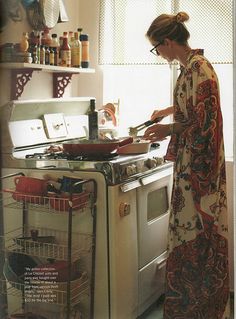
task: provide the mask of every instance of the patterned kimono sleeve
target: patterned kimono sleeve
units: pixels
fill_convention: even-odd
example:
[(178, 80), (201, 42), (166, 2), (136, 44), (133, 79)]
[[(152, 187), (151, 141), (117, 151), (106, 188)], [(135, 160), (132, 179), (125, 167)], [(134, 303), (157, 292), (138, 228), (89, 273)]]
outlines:
[(193, 61), (187, 76), (187, 92), (189, 92), (187, 99), (187, 112), (190, 120), (190, 124), (183, 134), (190, 146), (191, 158), (190, 168), (191, 170), (191, 183), (195, 194), (198, 198), (207, 194), (214, 193), (217, 184), (218, 164), (220, 148), (223, 136), (222, 131), (222, 117), (220, 107), (219, 89), (217, 77), (212, 67), (207, 60), (203, 59)]

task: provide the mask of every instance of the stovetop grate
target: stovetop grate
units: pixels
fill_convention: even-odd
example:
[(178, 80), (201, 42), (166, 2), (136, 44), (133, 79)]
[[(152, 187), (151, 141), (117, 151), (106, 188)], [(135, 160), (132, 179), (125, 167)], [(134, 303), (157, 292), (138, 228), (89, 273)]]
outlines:
[(76, 156), (62, 152), (53, 152), (51, 153), (36, 153), (28, 154), (24, 157), (27, 159), (55, 159), (53, 160), (59, 159), (63, 159), (73, 161), (104, 161), (111, 160), (118, 157), (119, 155), (116, 153), (106, 154), (86, 155)]

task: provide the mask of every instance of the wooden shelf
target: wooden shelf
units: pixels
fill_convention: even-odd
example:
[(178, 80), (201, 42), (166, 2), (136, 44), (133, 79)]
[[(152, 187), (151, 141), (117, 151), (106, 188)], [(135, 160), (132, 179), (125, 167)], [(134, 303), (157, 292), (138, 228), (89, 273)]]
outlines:
[(75, 74), (86, 73), (94, 73), (95, 71), (95, 69), (89, 68), (79, 68), (65, 67), (48, 65), (31, 63), (22, 63), (10, 62), (8, 63), (0, 63), (0, 68), (5, 69), (15, 69), (13, 70), (20, 69), (31, 69), (35, 71), (40, 71), (52, 73), (71, 73)]
[(39, 64), (29, 63), (20, 63), (10, 62), (8, 63), (0, 63), (0, 69), (7, 69), (11, 71), (11, 100), (17, 100), (21, 96), (24, 90), (25, 85), (31, 80), (33, 72), (36, 71), (52, 73), (53, 77), (53, 98), (59, 98), (63, 97), (65, 89), (71, 81), (73, 74), (92, 73), (96, 71), (91, 68), (75, 68), (56, 66)]

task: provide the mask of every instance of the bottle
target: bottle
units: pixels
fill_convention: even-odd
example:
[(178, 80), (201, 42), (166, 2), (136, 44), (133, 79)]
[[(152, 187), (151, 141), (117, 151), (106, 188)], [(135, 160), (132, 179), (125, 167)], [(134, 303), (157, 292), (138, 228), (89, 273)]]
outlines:
[(41, 44), (47, 47), (50, 47), (51, 45), (52, 38), (49, 32), (49, 29), (45, 29), (43, 33), (42, 32)]
[(94, 139), (98, 139), (98, 113), (95, 108), (96, 101), (95, 99), (91, 99), (90, 102), (90, 109), (88, 113), (88, 117), (89, 133), (89, 139), (94, 140)]
[(32, 53), (31, 54), (32, 56), (35, 50), (35, 46), (37, 45), (37, 38), (34, 31), (32, 31), (29, 35), (28, 41), (29, 45), (28, 52)]
[(29, 47), (28, 37), (28, 33), (27, 32), (23, 32), (22, 37), (20, 43), (20, 51), (23, 52), (27, 52), (27, 51)]
[(51, 48), (53, 49), (54, 53), (54, 65), (57, 66), (59, 65), (59, 42), (57, 36), (57, 34), (53, 33), (55, 34), (52, 34)]
[(51, 65), (55, 65), (55, 55), (53, 47), (50, 47), (49, 60), (49, 64)]
[(60, 36), (59, 39), (59, 58), (58, 65), (61, 65), (61, 54), (63, 42), (63, 36)]
[(36, 47), (37, 60), (38, 62), (36, 63), (40, 64), (40, 57), (41, 45), (41, 41), (40, 34), (38, 34), (37, 37), (37, 49)]
[(88, 68), (89, 66), (89, 39), (87, 34), (81, 34), (82, 29), (80, 28), (78, 28), (78, 32), (80, 32), (80, 36), (79, 38), (81, 42), (82, 50), (81, 63), (81, 67), (84, 68)]
[(69, 31), (68, 40), (69, 45), (71, 46), (73, 41), (75, 40), (71, 39), (74, 37), (73, 31)]
[(50, 64), (50, 50), (48, 46), (45, 46), (45, 64), (48, 65)]
[[(79, 35), (78, 32), (75, 32), (74, 35), (74, 41), (72, 42), (71, 53), (71, 66), (74, 67), (81, 67), (81, 43), (79, 39)], [(73, 40), (73, 37), (72, 38)]]
[(44, 45), (41, 45), (40, 48), (40, 64), (45, 64), (45, 49)]
[(63, 41), (61, 49), (61, 66), (66, 67), (70, 67), (71, 65), (71, 50), (70, 46), (68, 42), (68, 37), (67, 32), (64, 32), (63, 35)]
[(37, 48), (38, 50), (37, 45), (35, 45), (32, 49), (32, 54), (31, 52), (32, 56), (32, 63), (38, 64), (39, 63), (38, 60)]

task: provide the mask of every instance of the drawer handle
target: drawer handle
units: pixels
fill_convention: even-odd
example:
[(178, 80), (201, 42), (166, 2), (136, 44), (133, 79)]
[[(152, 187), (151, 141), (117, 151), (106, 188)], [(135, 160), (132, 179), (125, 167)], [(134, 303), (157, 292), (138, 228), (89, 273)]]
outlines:
[(167, 258), (163, 259), (159, 262), (157, 262), (157, 270), (156, 268), (157, 271), (163, 268), (166, 264)]

